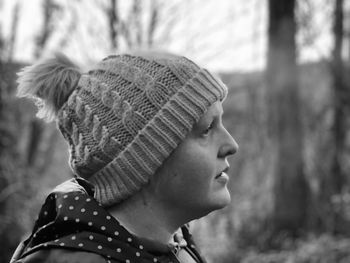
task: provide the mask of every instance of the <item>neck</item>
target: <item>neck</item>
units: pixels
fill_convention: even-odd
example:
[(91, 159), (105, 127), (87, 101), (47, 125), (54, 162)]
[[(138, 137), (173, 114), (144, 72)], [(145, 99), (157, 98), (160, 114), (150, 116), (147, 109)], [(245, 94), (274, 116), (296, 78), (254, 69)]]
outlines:
[(187, 222), (178, 217), (175, 212), (170, 209), (165, 207), (160, 203), (146, 194), (141, 190), (137, 194), (117, 205), (109, 209), (110, 214), (116, 218), (127, 230), (136, 236), (146, 238), (166, 244), (171, 240), (173, 235), (177, 229)]

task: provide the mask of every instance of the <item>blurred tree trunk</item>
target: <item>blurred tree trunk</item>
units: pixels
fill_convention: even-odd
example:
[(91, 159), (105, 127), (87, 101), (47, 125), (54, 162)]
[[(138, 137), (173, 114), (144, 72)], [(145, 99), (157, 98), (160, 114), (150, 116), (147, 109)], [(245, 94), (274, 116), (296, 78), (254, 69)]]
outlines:
[(8, 77), (7, 61), (11, 61), (16, 38), (19, 7), (17, 3), (13, 12), (10, 39), (5, 39), (0, 29), (0, 212), (0, 240), (2, 240), (0, 248), (0, 262), (8, 262), (10, 253), (15, 249), (20, 232), (14, 233), (13, 229), (21, 230), (21, 226), (12, 218), (12, 214), (8, 212), (11, 208), (10, 197), (18, 188), (18, 184), (14, 183), (16, 176), (16, 167), (14, 167), (14, 161), (17, 156), (16, 145), (17, 147), (16, 128), (16, 123), (14, 123), (13, 112), (10, 106), (14, 103), (10, 100), (12, 86), (9, 84)]
[[(4, 155), (6, 151), (6, 147), (8, 138), (8, 131), (5, 124), (6, 122), (4, 110), (5, 96), (5, 84), (1, 77), (0, 80), (0, 195), (5, 190), (8, 185), (5, 175), (5, 160)], [(0, 200), (0, 211), (6, 212), (6, 202)], [(0, 74), (3, 75), (3, 63), (0, 55)], [(0, 229), (0, 237), (7, 237), (6, 233)], [(0, 249), (0, 255), (6, 254), (7, 246), (4, 250)], [(0, 216), (0, 224), (3, 224), (4, 219)], [(0, 42), (3, 43), (1, 35), (0, 36)], [(1, 261), (8, 258), (3, 258), (0, 256)], [(3, 45), (0, 45), (0, 52), (2, 49)]]
[(292, 236), (297, 236), (300, 229), (304, 226), (307, 206), (307, 185), (303, 171), (302, 144), (302, 130), (300, 118), (300, 102), (298, 90), (298, 77), (296, 63), (296, 45), (295, 36), (296, 30), (295, 13), (295, 0), (269, 0), (268, 4), (269, 12), (268, 39), (268, 52), (266, 78), (267, 85), (268, 107), (268, 114), (270, 133), (270, 140), (275, 156), (273, 173), (274, 183), (273, 193), (274, 197), (274, 207), (272, 215), (272, 236), (282, 233), (287, 233)]
[(10, 256), (13, 252), (23, 231), (21, 224), (14, 212), (19, 209), (15, 200), (17, 191), (21, 189), (22, 181), (18, 180), (21, 174), (20, 168), (21, 166), (19, 155), (17, 147), (19, 137), (18, 120), (16, 117), (15, 103), (12, 92), (14, 88), (13, 84), (9, 81), (12, 69), (9, 63), (4, 63), (3, 57), (0, 57), (0, 143), (0, 227), (0, 240), (6, 241), (1, 243), (0, 250), (0, 262), (8, 262)]
[(344, 167), (345, 163), (345, 154), (346, 140), (345, 140), (347, 129), (346, 125), (347, 121), (346, 110), (349, 96), (349, 92), (346, 81), (346, 70), (342, 56), (344, 33), (344, 28), (343, 24), (344, 16), (344, 0), (336, 0), (334, 3), (333, 26), (334, 47), (333, 51), (331, 72), (333, 79), (333, 101), (332, 148), (332, 157), (330, 171), (321, 182), (321, 191), (322, 195), (320, 199), (325, 211), (328, 212), (327, 219), (324, 223), (326, 230), (335, 233), (350, 234), (349, 226), (349, 222), (346, 222), (344, 214), (344, 204), (343, 195), (347, 189), (347, 178)]
[(333, 158), (332, 171), (331, 171), (333, 180), (332, 187), (334, 193), (341, 193), (343, 187), (345, 182), (345, 175), (342, 170), (342, 154), (344, 150), (345, 136), (345, 103), (344, 99), (346, 98), (346, 86), (344, 82), (344, 68), (342, 56), (343, 38), (344, 33), (343, 24), (343, 0), (336, 0), (335, 2), (333, 31), (334, 37), (333, 63), (333, 67), (334, 99), (333, 103), (334, 111), (333, 138), (334, 136), (334, 154)]

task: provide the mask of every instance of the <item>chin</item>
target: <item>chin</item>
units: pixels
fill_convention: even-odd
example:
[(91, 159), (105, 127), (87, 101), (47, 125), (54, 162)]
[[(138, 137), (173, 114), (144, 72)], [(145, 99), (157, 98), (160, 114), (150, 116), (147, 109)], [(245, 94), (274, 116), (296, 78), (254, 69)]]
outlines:
[(216, 206), (217, 208), (215, 210), (224, 208), (225, 207), (230, 204), (231, 200), (231, 197), (229, 193), (227, 191), (227, 195), (226, 193), (225, 195), (220, 197), (216, 202)]
[(226, 188), (226, 190), (224, 193), (219, 193), (221, 194), (216, 196), (211, 200), (208, 213), (210, 213), (214, 211), (222, 209), (231, 203), (231, 198), (230, 194)]

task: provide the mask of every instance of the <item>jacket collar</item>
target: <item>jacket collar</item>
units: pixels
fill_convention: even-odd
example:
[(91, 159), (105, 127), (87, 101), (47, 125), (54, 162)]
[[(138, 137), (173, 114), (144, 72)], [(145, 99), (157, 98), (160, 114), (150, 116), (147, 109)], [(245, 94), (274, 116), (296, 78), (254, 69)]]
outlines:
[(182, 228), (183, 240), (179, 239), (174, 245), (166, 245), (143, 238), (136, 237), (130, 233), (93, 198), (93, 186), (85, 180), (80, 178), (74, 178), (56, 187), (48, 196), (40, 212), (32, 233), (30, 237), (21, 244), (22, 248), (17, 251), (16, 258), (21, 258), (42, 249), (53, 248), (63, 248), (91, 252), (98, 254), (106, 258), (127, 262), (137, 262), (142, 258), (143, 262), (161, 262), (166, 259), (173, 258), (175, 250), (182, 246), (190, 246), (199, 261), (203, 261), (197, 251), (195, 251), (193, 241), (186, 226)]

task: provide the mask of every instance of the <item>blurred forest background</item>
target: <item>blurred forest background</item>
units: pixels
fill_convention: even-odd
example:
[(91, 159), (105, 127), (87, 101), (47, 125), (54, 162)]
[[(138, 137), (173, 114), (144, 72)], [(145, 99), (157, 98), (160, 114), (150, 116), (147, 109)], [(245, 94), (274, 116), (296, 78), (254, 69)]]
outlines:
[(46, 124), (35, 118), (36, 109), (31, 103), (15, 97), (16, 75), (20, 68), (56, 51), (62, 51), (84, 67), (108, 55), (134, 48), (166, 50), (185, 55), (218, 73), (229, 88), (229, 95), (225, 103), (225, 124), (240, 145), (240, 152), (231, 158), (230, 183), (232, 205), (192, 224), (195, 237), (209, 261), (218, 263), (253, 262), (323, 263), (350, 262), (350, 113), (350, 2), (345, 0), (248, 0), (242, 1), (216, 0), (106, 0), (92, 1), (70, 0), (0, 0), (0, 243), (0, 262), (7, 262), (20, 240), (28, 234), (41, 204), (52, 187), (72, 176), (68, 166), (67, 146), (53, 124)]

